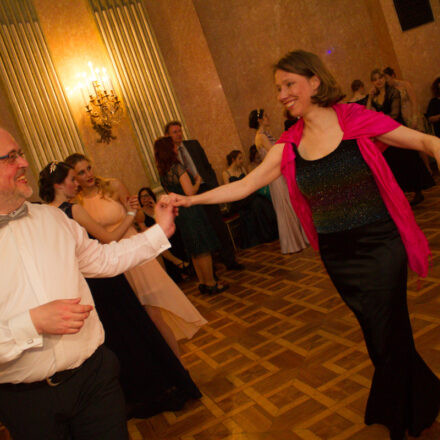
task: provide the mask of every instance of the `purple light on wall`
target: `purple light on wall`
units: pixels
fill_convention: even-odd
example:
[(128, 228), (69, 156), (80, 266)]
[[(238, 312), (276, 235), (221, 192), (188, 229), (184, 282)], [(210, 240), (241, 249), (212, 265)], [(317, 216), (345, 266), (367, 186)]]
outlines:
[(331, 54), (332, 53), (332, 49), (328, 49), (326, 52), (327, 54)]

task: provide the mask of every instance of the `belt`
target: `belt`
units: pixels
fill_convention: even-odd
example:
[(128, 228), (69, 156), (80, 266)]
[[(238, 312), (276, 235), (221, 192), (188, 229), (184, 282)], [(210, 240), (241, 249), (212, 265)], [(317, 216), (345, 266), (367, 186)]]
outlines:
[(22, 391), (40, 388), (49, 386), (50, 387), (55, 387), (67, 381), (71, 378), (81, 369), (82, 365), (81, 366), (73, 369), (60, 371), (51, 376), (39, 381), (27, 383), (4, 383), (0, 384), (0, 390), (2, 389)]
[(75, 375), (82, 366), (82, 365), (74, 369), (64, 370), (56, 373), (50, 377), (46, 378), (43, 382), (45, 381), (49, 386), (54, 387), (55, 387), (68, 380)]
[(102, 344), (95, 352), (92, 356), (87, 359), (78, 367), (71, 369), (61, 371), (57, 372), (51, 376), (39, 381), (28, 383), (0, 383), (0, 389), (15, 390), (29, 390), (44, 387), (56, 387), (61, 384), (64, 383), (70, 379), (79, 371), (99, 352), (102, 347)]

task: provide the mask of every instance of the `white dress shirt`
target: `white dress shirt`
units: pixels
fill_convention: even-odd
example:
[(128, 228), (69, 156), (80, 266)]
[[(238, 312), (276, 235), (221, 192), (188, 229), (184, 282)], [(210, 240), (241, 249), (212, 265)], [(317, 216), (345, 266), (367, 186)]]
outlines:
[(94, 304), (92, 296), (84, 277), (112, 277), (156, 256), (171, 246), (161, 228), (157, 225), (131, 238), (103, 245), (95, 240), (89, 239), (85, 230), (58, 208), (27, 203), (29, 208), (29, 215), (18, 220), (12, 221), (0, 229), (0, 383), (15, 383), (40, 381), (58, 371), (78, 367), (104, 342), (104, 330), (94, 308), (78, 333), (71, 335), (38, 335), (28, 310), (54, 300), (81, 297), (81, 304)]

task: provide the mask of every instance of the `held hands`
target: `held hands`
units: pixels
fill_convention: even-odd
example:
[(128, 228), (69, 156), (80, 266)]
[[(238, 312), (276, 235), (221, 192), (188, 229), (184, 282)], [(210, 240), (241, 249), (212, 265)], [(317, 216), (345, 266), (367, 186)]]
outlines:
[(174, 220), (178, 212), (177, 207), (173, 204), (172, 200), (169, 195), (165, 195), (160, 198), (158, 202), (155, 206), (155, 215), (156, 223), (160, 225), (165, 234), (168, 238), (172, 236), (175, 231), (175, 227)]
[(173, 204), (173, 205), (177, 207), (181, 206), (184, 207), (188, 207), (192, 206), (192, 201), (191, 196), (185, 196), (173, 193), (170, 193), (168, 196)]
[(90, 312), (94, 306), (78, 304), (82, 298), (72, 298), (74, 299), (55, 300), (37, 307), (30, 310), (30, 315), (36, 330), (40, 334), (74, 334), (80, 331), (85, 321), (89, 316)]

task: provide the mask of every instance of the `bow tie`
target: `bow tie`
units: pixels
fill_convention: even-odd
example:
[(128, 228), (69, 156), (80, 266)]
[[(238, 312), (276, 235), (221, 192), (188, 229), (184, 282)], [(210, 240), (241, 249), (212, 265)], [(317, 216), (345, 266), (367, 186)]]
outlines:
[(0, 215), (0, 228), (4, 227), (5, 226), (11, 221), (19, 219), (27, 215), (28, 215), (28, 206), (24, 203), (21, 207), (9, 214), (5, 215)]

